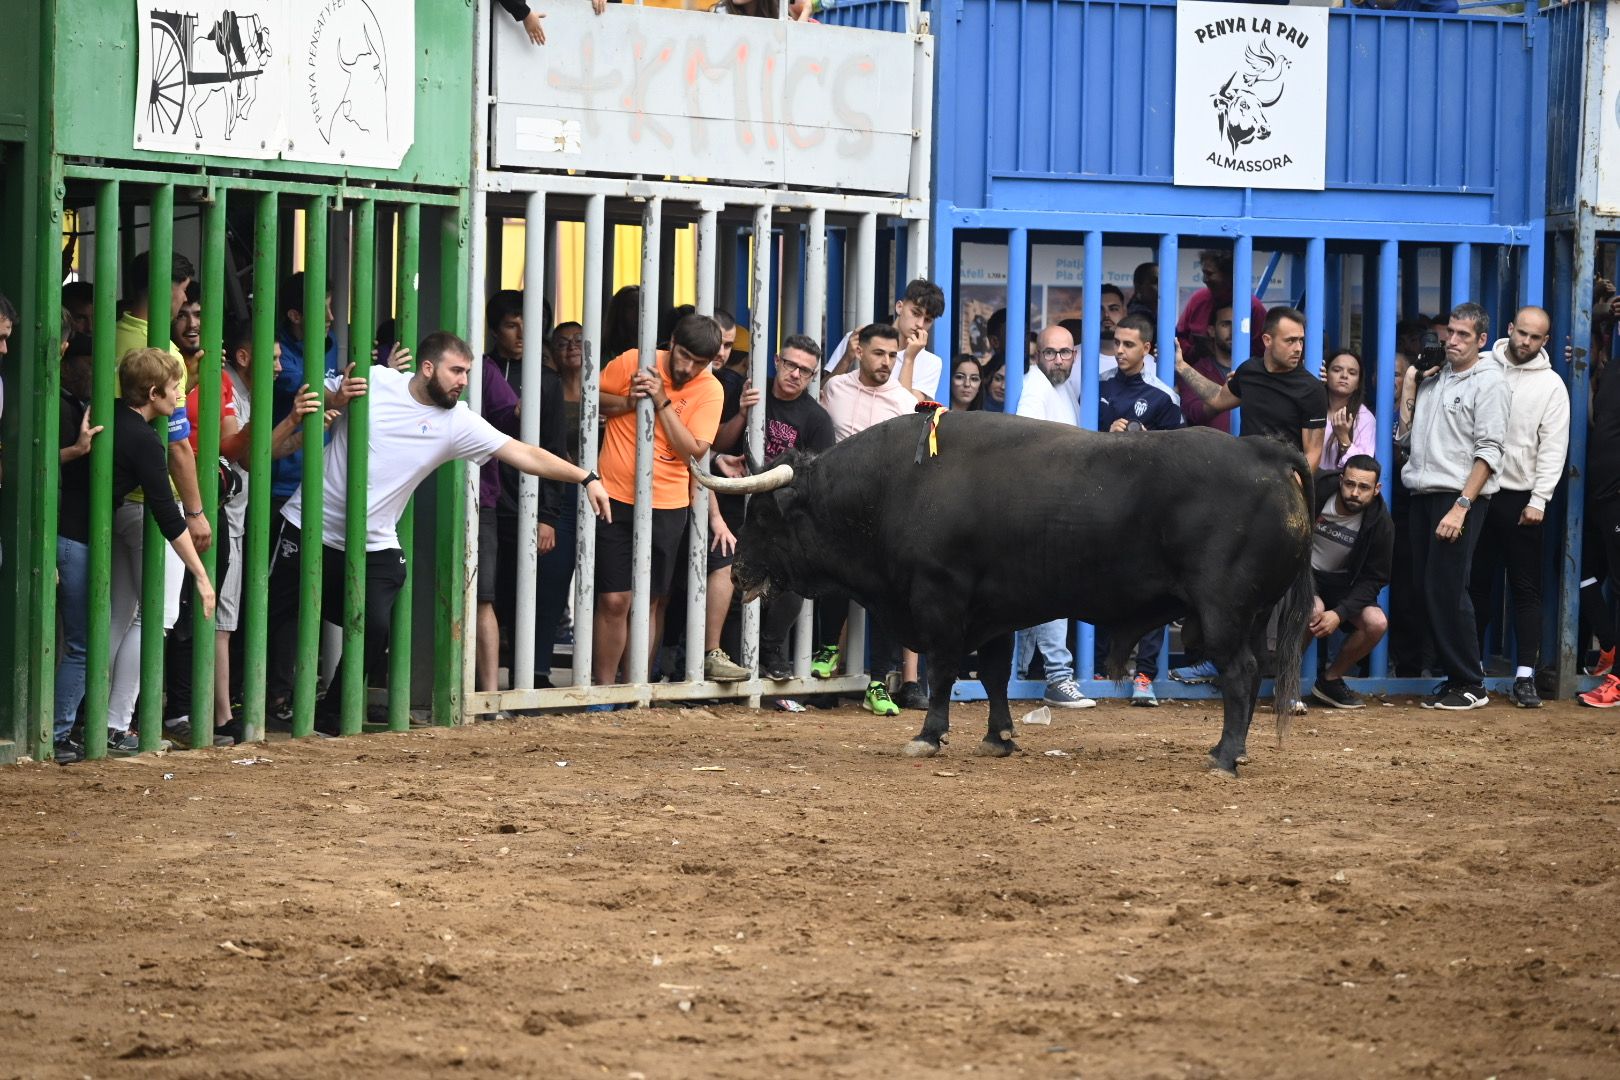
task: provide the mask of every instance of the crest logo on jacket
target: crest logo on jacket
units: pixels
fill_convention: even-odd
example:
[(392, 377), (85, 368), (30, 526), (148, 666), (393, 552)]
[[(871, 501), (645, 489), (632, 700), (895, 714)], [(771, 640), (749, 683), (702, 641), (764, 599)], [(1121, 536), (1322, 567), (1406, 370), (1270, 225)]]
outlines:
[(1145, 399), (1138, 399), (1134, 404), (1134, 413), (1137, 418), (1143, 417), (1146, 413), (1148, 408), (1148, 404)]

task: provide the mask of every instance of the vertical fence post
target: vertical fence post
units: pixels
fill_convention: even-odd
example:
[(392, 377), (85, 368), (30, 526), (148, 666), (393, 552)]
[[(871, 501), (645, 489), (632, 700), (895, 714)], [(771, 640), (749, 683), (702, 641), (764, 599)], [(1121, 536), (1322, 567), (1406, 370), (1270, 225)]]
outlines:
[[(528, 194), (525, 211), (524, 303), (523, 308), (524, 346), (521, 368), (520, 438), (536, 446), (541, 439), (542, 377), (545, 344), (546, 248), (546, 195), (542, 190)], [(512, 687), (526, 689), (536, 686), (537, 660), (543, 661), (548, 674), (550, 658), (535, 657), (538, 560), (539, 477), (519, 473), (515, 610), (512, 634)], [(493, 460), (484, 467), (498, 469)]]
[[(414, 528), (415, 506), (413, 497), (407, 504), (398, 526), (398, 535), (406, 566), (404, 582), (397, 596), (390, 628), (388, 722), (390, 731), (403, 731), (409, 729), (412, 692), (412, 674), (414, 583)], [(419, 344), (421, 204), (409, 203), (400, 207), (397, 217), (398, 237), (396, 316), (397, 339), (413, 351), (412, 372), (415, 366), (414, 353)]]
[[(161, 746), (164, 674), (166, 543), (148, 506), (144, 522), (140, 653), (141, 693), (138, 699), (139, 749), (143, 752), (155, 751)], [(171, 183), (154, 188), (150, 209), (148, 347), (170, 349), (173, 242), (174, 188)], [(153, 421), (165, 448), (169, 445), (169, 418), (160, 416)], [(166, 493), (152, 493), (148, 498), (168, 498)]]
[[(435, 658), (437, 662), (433, 698), (433, 723), (451, 727), (462, 717), (467, 625), (464, 599), (468, 584), (465, 532), (467, 502), (466, 463), (454, 460), (440, 467), (437, 473), (438, 520), (435, 538)], [(440, 213), (440, 308), (442, 328), (465, 338), (468, 328), (467, 255), (469, 212), (466, 200)]]
[[(637, 435), (635, 493), (633, 516), (632, 575), (633, 587), (625, 671), (628, 682), (643, 687), (649, 680), (650, 649), (652, 642), (650, 582), (653, 479), (653, 441), (658, 420), (650, 397), (634, 401)], [(656, 355), (658, 318), (656, 302), (660, 275), (662, 198), (649, 197), (643, 207), (640, 323), (638, 337), (638, 368), (657, 371), (659, 367)]]
[(1560, 606), (1556, 693), (1561, 698), (1569, 698), (1575, 691), (1582, 653), (1579, 626), (1579, 600), (1585, 507), (1588, 424), (1586, 404), (1590, 399), (1593, 330), (1591, 314), (1591, 284), (1598, 271), (1595, 229), (1591, 213), (1583, 208), (1577, 212), (1572, 236), (1573, 272), (1564, 286), (1574, 294), (1569, 330), (1573, 354), (1569, 375), (1572, 404), (1568, 461), (1575, 466), (1567, 468), (1564, 552), (1559, 577)]
[[(702, 681), (704, 650), (699, 646), (706, 644), (708, 520), (711, 499), (716, 497), (706, 488), (698, 484), (693, 493), (690, 511), (690, 541), (687, 556), (687, 595), (685, 664), (684, 677), (687, 682)], [(701, 314), (714, 315), (718, 262), (717, 209), (705, 205), (699, 218), (697, 236), (696, 311)], [(706, 454), (705, 468), (711, 467), (712, 457)]]
[[(1379, 293), (1378, 299), (1380, 311), (1376, 347), (1369, 351), (1376, 357), (1375, 412), (1377, 427), (1376, 453), (1385, 468), (1386, 484), (1400, 483), (1395, 473), (1393, 438), (1397, 396), (1394, 381), (1394, 355), (1397, 337), (1397, 305), (1399, 301), (1399, 242), (1391, 239), (1382, 242), (1380, 248)], [(1389, 642), (1387, 634), (1374, 648), (1369, 661), (1369, 674), (1375, 678), (1387, 678), (1389, 667)], [(1387, 585), (1381, 592), (1379, 602), (1384, 611), (1389, 611), (1389, 596)]]
[[(824, 345), (824, 350), (830, 351), (830, 343), (826, 339), (827, 286), (828, 278), (826, 213), (824, 208), (816, 207), (811, 210), (806, 228), (802, 331)], [(809, 678), (814, 644), (814, 604), (808, 601), (802, 605), (796, 624), (796, 643), (793, 656), (793, 671), (795, 678)], [(818, 399), (825, 365), (820, 365), (804, 392)]]
[[(1079, 428), (1092, 432), (1097, 429), (1101, 318), (1101, 290), (1104, 272), (1104, 237), (1101, 231), (1091, 230), (1084, 234), (1083, 314), (1081, 351), (1069, 378), (1080, 377)], [(1076, 637), (1075, 673), (1083, 688), (1095, 674), (1095, 627), (1090, 623), (1080, 622)]]
[(1157, 362), (1159, 378), (1167, 386), (1174, 387), (1176, 383), (1176, 347), (1175, 328), (1178, 316), (1177, 272), (1179, 263), (1179, 236), (1174, 233), (1160, 236), (1157, 256), (1160, 283), (1156, 317), (1157, 329)]
[[(772, 227), (772, 209), (768, 203), (755, 207), (753, 222), (754, 246), (754, 268), (750, 308), (752, 313), (750, 367), (751, 384), (762, 393), (762, 404), (748, 417), (746, 434), (749, 453), (753, 461), (764, 462), (765, 397), (770, 395), (768, 363), (776, 345), (768, 329), (773, 306), (772, 257), (775, 245)], [(757, 671), (757, 663), (762, 604), (757, 600), (742, 606), (740, 666)]]
[[(87, 604), (86, 687), (83, 709), (85, 757), (92, 760), (106, 757), (111, 662), (110, 641), (113, 446), (110, 438), (99, 437), (93, 441), (90, 460), (89, 531), (90, 549)], [(120, 250), (116, 238), (121, 235), (120, 184), (112, 179), (97, 185), (95, 226), (101, 238), (95, 245), (92, 423), (101, 423), (109, 434), (118, 396), (115, 347)]]
[(1472, 281), (1472, 243), (1463, 242), (1451, 245), (1452, 254), (1450, 280), (1450, 297), (1447, 306), (1448, 311), (1463, 303), (1474, 300)]
[[(855, 242), (846, 252), (846, 267), (853, 262), (853, 274), (846, 273), (846, 282), (853, 280), (854, 288), (846, 288), (846, 307), (850, 315), (846, 329), (853, 332), (876, 320), (875, 275), (876, 251), (876, 214), (861, 214), (855, 236)], [(868, 623), (864, 609), (851, 601), (846, 624), (846, 652), (843, 671), (852, 674), (867, 670), (867, 653)], [(873, 672), (880, 679), (885, 672)]]
[(243, 593), (241, 606), (243, 637), (243, 729), (245, 741), (254, 742), (264, 739), (268, 636), (268, 588), (271, 551), (272, 445), (274, 380), (279, 224), (279, 198), (274, 192), (261, 195), (256, 208), (254, 236), (253, 340), (250, 373), (252, 402), (257, 404), (257, 418), (250, 423), (249, 498), (244, 553)]
[[(306, 737), (313, 733), (322, 620), (324, 465), (324, 416), (318, 411), (304, 418), (301, 493), (299, 600), (292, 725), (293, 738)], [(326, 339), (324, 319), (327, 291), (327, 246), (328, 204), (324, 195), (309, 199), (305, 217), (305, 266), (303, 306), (303, 346), (306, 366), (305, 375), (311, 386), (324, 378)]]
[[(602, 322), (603, 248), (605, 228), (605, 196), (596, 193), (586, 198), (585, 231), (583, 327), (580, 425), (581, 468), (594, 472), (598, 462), (598, 432), (600, 371), (602, 363)], [(582, 687), (591, 685), (595, 586), (596, 521), (586, 498), (578, 499), (574, 619), (573, 686)]]
[[(367, 599), (366, 595), (369, 456), (369, 394), (355, 400), (348, 405), (347, 473), (346, 477), (343, 630), (343, 656), (341, 685), (328, 691), (341, 693), (340, 733), (347, 735), (361, 732), (367, 711), (367, 683), (365, 667)], [(349, 325), (349, 359), (357, 371), (369, 374), (371, 345), (375, 323), (375, 200), (367, 198), (355, 201), (352, 213)]]
[[(226, 239), (227, 188), (217, 185), (203, 212), (201, 356), (197, 376), (198, 415), (189, 418), (197, 437), (197, 474), (203, 509), (213, 531), (214, 542), (201, 557), (211, 581), (218, 583), (216, 552), (227, 542), (226, 527), (219, 506), (218, 466), (222, 423), (222, 357)], [(192, 604), (192, 699), (190, 707), (191, 745), (196, 750), (213, 744), (215, 709), (214, 681), (216, 653), (215, 616), (204, 614), (200, 604)]]

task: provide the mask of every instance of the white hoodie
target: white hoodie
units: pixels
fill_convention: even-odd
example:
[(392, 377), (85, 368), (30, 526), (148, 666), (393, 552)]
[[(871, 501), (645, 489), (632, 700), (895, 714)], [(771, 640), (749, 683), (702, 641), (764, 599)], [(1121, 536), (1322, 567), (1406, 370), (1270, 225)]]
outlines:
[(1511, 396), (1508, 427), (1500, 473), (1500, 489), (1531, 492), (1528, 507), (1543, 511), (1563, 473), (1568, 447), (1570, 415), (1569, 395), (1562, 378), (1552, 369), (1545, 349), (1520, 366), (1510, 360), (1509, 339), (1503, 338), (1494, 343), (1490, 356), (1502, 368)]

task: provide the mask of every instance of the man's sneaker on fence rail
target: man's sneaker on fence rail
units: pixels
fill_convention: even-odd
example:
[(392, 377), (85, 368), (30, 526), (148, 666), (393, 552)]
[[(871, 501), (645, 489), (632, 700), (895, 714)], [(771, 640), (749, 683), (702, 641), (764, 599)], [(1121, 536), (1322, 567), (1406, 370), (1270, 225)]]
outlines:
[(1079, 709), (1095, 707), (1096, 702), (1084, 695), (1073, 678), (1067, 678), (1048, 683), (1043, 698), (1044, 703), (1053, 707)]
[(898, 692), (895, 696), (896, 703), (903, 709), (919, 711), (927, 711), (930, 704), (928, 694), (923, 689), (918, 682), (905, 682), (900, 687)]
[(814, 656), (811, 667), (811, 677), (821, 679), (827, 679), (834, 678), (838, 672), (840, 655), (839, 647), (835, 645), (819, 647)]
[(1523, 708), (1540, 708), (1544, 705), (1537, 691), (1534, 679), (1530, 677), (1521, 677), (1515, 679), (1509, 696), (1516, 706)]
[(1312, 688), (1311, 695), (1316, 700), (1339, 709), (1358, 709), (1366, 707), (1359, 694), (1349, 688), (1342, 678), (1338, 679), (1318, 678)]
[(1620, 677), (1609, 673), (1600, 685), (1591, 690), (1578, 695), (1578, 699), (1581, 703), (1593, 708), (1613, 708), (1620, 705)]
[(869, 683), (862, 705), (865, 709), (879, 716), (896, 716), (900, 714), (900, 709), (890, 696), (886, 686), (880, 681), (874, 680)]
[(1187, 684), (1203, 684), (1212, 682), (1218, 677), (1218, 672), (1213, 661), (1205, 660), (1198, 663), (1178, 668), (1173, 668), (1170, 672), (1170, 679)]
[(715, 648), (705, 653), (703, 670), (705, 679), (718, 682), (734, 682), (748, 680), (753, 675), (749, 669), (732, 661), (723, 648)]
[(1133, 685), (1131, 701), (1134, 706), (1151, 707), (1157, 707), (1159, 702), (1153, 689), (1151, 678), (1144, 673), (1138, 672), (1132, 681)]
[(785, 681), (793, 678), (793, 670), (791, 662), (780, 652), (767, 652), (762, 655), (761, 662), (761, 672), (764, 678), (774, 681)]

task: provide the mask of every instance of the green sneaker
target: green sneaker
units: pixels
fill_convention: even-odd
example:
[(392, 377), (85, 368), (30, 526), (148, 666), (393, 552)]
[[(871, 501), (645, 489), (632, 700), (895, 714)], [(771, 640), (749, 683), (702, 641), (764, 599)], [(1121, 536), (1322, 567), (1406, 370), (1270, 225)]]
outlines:
[(883, 682), (874, 680), (870, 683), (863, 702), (863, 707), (874, 714), (881, 716), (897, 716), (900, 712), (899, 706), (892, 700), (886, 687)]
[(835, 677), (839, 669), (840, 652), (839, 647), (835, 645), (820, 647), (816, 652), (811, 667), (811, 674), (812, 678), (827, 679)]

